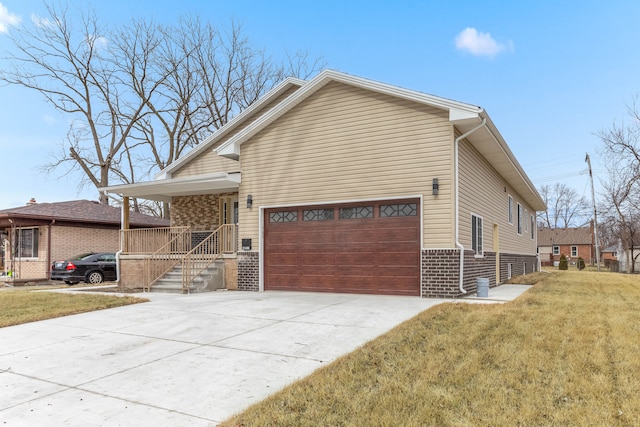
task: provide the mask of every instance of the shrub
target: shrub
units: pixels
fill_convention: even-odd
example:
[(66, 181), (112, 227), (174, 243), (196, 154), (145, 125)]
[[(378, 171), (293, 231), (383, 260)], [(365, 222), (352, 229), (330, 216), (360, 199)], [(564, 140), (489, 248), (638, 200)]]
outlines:
[(577, 266), (578, 270), (582, 270), (585, 269), (585, 263), (583, 258), (581, 257), (579, 257), (577, 262)]
[(560, 258), (559, 265), (559, 270), (568, 270), (568, 262), (565, 255), (563, 253)]

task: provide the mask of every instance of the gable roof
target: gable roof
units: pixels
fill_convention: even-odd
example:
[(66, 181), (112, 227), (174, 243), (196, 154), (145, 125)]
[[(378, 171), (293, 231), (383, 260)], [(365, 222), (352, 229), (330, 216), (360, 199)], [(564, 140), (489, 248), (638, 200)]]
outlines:
[[(290, 78), (286, 80), (209, 137), (190, 152), (159, 173), (154, 182), (122, 185), (98, 189), (126, 196), (141, 197), (156, 200), (165, 200), (173, 194), (182, 194), (182, 182), (174, 181), (171, 177), (172, 173), (207, 150), (213, 150), (219, 155), (238, 160), (240, 156), (240, 145), (331, 82), (337, 82), (439, 108), (448, 111), (450, 122), (454, 125), (461, 135), (473, 130), (466, 138), (474, 147), (529, 205), (536, 211), (542, 211), (546, 209), (545, 203), (504, 140), (488, 115), (481, 107), (447, 99), (362, 78), (333, 70), (325, 70), (309, 81)], [(222, 188), (229, 190), (239, 187), (240, 177), (215, 174), (212, 178), (202, 183), (209, 185), (214, 192)], [(265, 112), (262, 108), (268, 106), (280, 96), (286, 95), (287, 91), (292, 92)]]
[(218, 154), (231, 158), (238, 159), (240, 154), (239, 148), (241, 144), (329, 83), (337, 82), (405, 99), (439, 108), (448, 110), (450, 121), (474, 119), (484, 110), (480, 107), (422, 93), (362, 78), (333, 70), (324, 70), (315, 77), (307, 82), (298, 90), (267, 113), (253, 122), (215, 149)]
[(557, 228), (553, 229), (549, 228), (543, 228), (538, 230), (538, 246), (541, 247), (559, 245), (591, 245), (593, 241), (592, 233), (590, 227), (581, 227), (579, 228)]
[(289, 77), (283, 81), (260, 98), (223, 126), (215, 131), (203, 141), (187, 153), (176, 160), (157, 174), (155, 179), (170, 178), (172, 173), (194, 159), (217, 143), (251, 119), (255, 113), (288, 91), (302, 87), (307, 82), (298, 78)]
[(504, 140), (488, 115), (481, 107), (398, 87), (354, 76), (333, 70), (325, 70), (309, 81), (279, 104), (215, 148), (217, 154), (234, 159), (240, 159), (240, 145), (329, 83), (337, 82), (439, 108), (448, 111), (450, 120), (462, 134), (482, 125), (466, 138), (510, 184), (533, 209), (539, 211), (547, 209), (545, 203)]
[[(114, 225), (120, 227), (121, 221), (121, 208), (109, 206), (94, 201), (84, 200), (62, 202), (50, 203), (35, 203), (20, 207), (0, 210), (0, 225), (5, 227), (10, 225), (9, 218), (18, 226), (36, 223), (43, 221), (61, 223), (80, 223), (88, 225)], [(146, 227), (158, 227), (169, 226), (169, 220), (130, 211), (130, 225), (137, 228)]]

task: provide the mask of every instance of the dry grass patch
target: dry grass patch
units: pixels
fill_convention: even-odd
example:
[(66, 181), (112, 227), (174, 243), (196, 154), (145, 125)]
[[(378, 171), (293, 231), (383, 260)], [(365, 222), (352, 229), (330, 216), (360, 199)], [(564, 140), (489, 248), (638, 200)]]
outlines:
[(14, 289), (0, 291), (0, 327), (4, 327), (74, 314), (143, 302), (148, 300), (132, 297), (123, 297), (95, 294), (75, 294), (51, 292), (32, 291)]
[(516, 301), (502, 305), (445, 304), (437, 306), (404, 323), (392, 331), (285, 389), (223, 424), (227, 426), (416, 425), (459, 426), (474, 425), (637, 425), (640, 419), (640, 288), (637, 277), (605, 273), (573, 272), (555, 272), (541, 275), (539, 283)]

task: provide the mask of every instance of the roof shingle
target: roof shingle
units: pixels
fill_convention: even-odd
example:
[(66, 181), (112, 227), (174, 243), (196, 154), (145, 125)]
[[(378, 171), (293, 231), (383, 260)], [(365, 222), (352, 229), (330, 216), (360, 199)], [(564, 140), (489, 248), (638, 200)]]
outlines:
[[(0, 218), (19, 217), (34, 219), (41, 219), (100, 224), (120, 224), (121, 220), (121, 208), (110, 206), (87, 200), (77, 200), (75, 201), (49, 203), (35, 203), (20, 207), (0, 210)], [(134, 227), (164, 227), (169, 226), (169, 220), (134, 212), (130, 212), (130, 225)]]
[(538, 230), (538, 246), (541, 247), (557, 245), (588, 245), (592, 244), (592, 235), (590, 227), (581, 227), (579, 228), (557, 228), (553, 229), (549, 228), (543, 228)]

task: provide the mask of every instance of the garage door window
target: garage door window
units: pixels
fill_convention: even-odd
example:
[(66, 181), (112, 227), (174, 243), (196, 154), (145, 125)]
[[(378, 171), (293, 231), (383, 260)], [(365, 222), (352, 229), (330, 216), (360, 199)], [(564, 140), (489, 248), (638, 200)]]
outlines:
[(406, 203), (404, 204), (392, 204), (380, 205), (380, 218), (391, 217), (417, 216), (417, 203)]
[(360, 206), (358, 207), (350, 207), (340, 208), (340, 219), (355, 219), (374, 218), (374, 210), (373, 206)]
[(303, 210), (303, 221), (328, 221), (334, 219), (334, 209), (312, 209), (308, 210)]
[(278, 212), (271, 212), (269, 215), (269, 221), (272, 223), (277, 223), (298, 222), (298, 211), (280, 211)]

